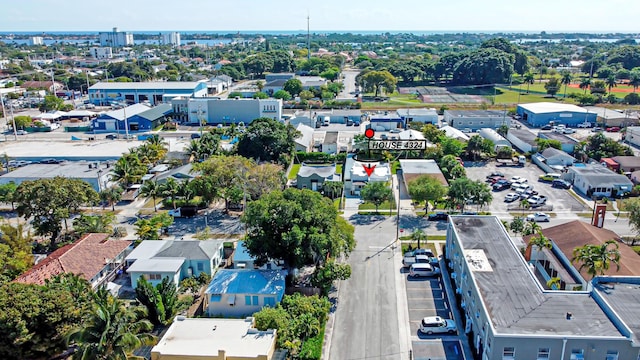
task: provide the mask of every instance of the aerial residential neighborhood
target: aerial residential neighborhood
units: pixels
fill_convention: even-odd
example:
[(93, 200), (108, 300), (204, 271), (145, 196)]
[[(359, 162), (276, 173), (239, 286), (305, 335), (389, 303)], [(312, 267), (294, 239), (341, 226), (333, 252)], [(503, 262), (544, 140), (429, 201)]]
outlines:
[(313, 15), (306, 15), (306, 31), (141, 31), (102, 25), (83, 31), (24, 31), (0, 26), (0, 359), (48, 359), (393, 360), (640, 360), (640, 79), (640, 35), (628, 32), (533, 32), (312, 31)]

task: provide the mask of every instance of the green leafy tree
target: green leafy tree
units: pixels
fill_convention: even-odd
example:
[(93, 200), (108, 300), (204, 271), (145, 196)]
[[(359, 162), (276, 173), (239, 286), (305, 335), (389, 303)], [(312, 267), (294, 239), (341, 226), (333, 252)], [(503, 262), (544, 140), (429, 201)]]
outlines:
[(161, 195), (170, 198), (173, 208), (176, 209), (177, 199), (179, 195), (180, 191), (180, 183), (173, 178), (168, 178), (165, 183), (161, 184)]
[(84, 205), (92, 205), (98, 201), (98, 194), (89, 184), (81, 180), (62, 177), (53, 178), (22, 182), (16, 191), (15, 198), (18, 215), (30, 220), (38, 235), (51, 235), (51, 247), (54, 248), (55, 242), (62, 229), (61, 224), (64, 220), (66, 228), (67, 219), (73, 215), (79, 213), (80, 207)]
[(456, 158), (454, 155), (444, 155), (440, 160), (439, 165), (443, 174), (448, 181), (453, 180), (464, 177), (466, 176), (466, 172), (464, 168)]
[(123, 188), (127, 188), (130, 185), (139, 182), (147, 171), (147, 167), (140, 159), (137, 154), (133, 153), (123, 154), (121, 158), (117, 160), (112, 169), (111, 180), (118, 182)]
[(225, 210), (228, 210), (231, 202), (235, 199), (240, 186), (240, 197), (242, 197), (242, 187), (248, 188), (248, 174), (251, 168), (256, 164), (251, 160), (241, 156), (213, 156), (201, 163), (195, 165), (195, 169), (203, 174), (201, 180), (195, 180), (198, 187), (212, 188), (213, 193), (210, 195), (222, 198), (225, 202)]
[(351, 253), (355, 244), (353, 234), (354, 227), (337, 215), (337, 211), (333, 205), (332, 201), (313, 191), (305, 189), (301, 190), (290, 188), (283, 191), (275, 190), (248, 204), (242, 220), (247, 226), (247, 236), (245, 244), (250, 254), (255, 256), (257, 264), (263, 264), (272, 259), (282, 259), (289, 269), (312, 264), (322, 264), (330, 253), (333, 257)]
[(547, 93), (553, 97), (556, 95), (559, 89), (560, 85), (560, 80), (556, 77), (551, 77), (544, 85), (544, 87)]
[(574, 248), (572, 262), (575, 264), (580, 263), (579, 272), (585, 268), (586, 268), (588, 273), (592, 278), (599, 274), (602, 275), (608, 270), (612, 264), (615, 264), (619, 271), (620, 266), (619, 264), (621, 256), (618, 249), (619, 247), (615, 240), (607, 240), (604, 244), (598, 245), (587, 244), (581, 247)]
[(291, 95), (302, 95), (301, 93), (303, 90), (302, 82), (299, 79), (294, 78), (287, 80), (283, 85), (283, 90), (287, 92)]
[(301, 99), (306, 101), (311, 99), (315, 97), (315, 96), (312, 91), (306, 90), (304, 90), (299, 93), (299, 96)]
[(633, 199), (629, 199), (624, 202), (624, 211), (628, 211), (629, 215), (629, 224), (631, 228), (635, 232), (640, 235), (640, 199), (635, 198)]
[(608, 92), (611, 93), (611, 90), (612, 88), (617, 86), (617, 83), (616, 78), (614, 74), (610, 74), (606, 79), (605, 82), (608, 89)]
[(114, 213), (106, 213), (102, 214), (92, 215), (81, 214), (78, 218), (74, 219), (73, 224), (74, 229), (77, 234), (81, 236), (81, 235), (89, 233), (104, 233), (111, 234), (113, 230), (112, 226), (115, 220), (115, 216)]
[(387, 93), (393, 93), (397, 84), (397, 80), (392, 74), (385, 70), (379, 71), (373, 70), (357, 76), (356, 82), (364, 88), (366, 92), (374, 92), (374, 96), (378, 96), (381, 90), (385, 91)]
[(23, 129), (27, 127), (31, 127), (33, 124), (33, 120), (30, 116), (20, 115), (14, 117), (15, 125), (17, 129)]
[(585, 94), (586, 94), (586, 90), (590, 88), (591, 84), (591, 79), (589, 78), (585, 78), (580, 82), (579, 87), (581, 90), (582, 88)]
[(450, 182), (449, 187), (447, 203), (449, 208), (457, 208), (464, 212), (465, 205), (470, 201), (480, 206), (483, 206), (492, 201), (491, 191), (488, 185), (480, 181), (474, 181), (467, 178), (459, 178)]
[(39, 106), (39, 110), (42, 112), (61, 110), (61, 109), (64, 104), (64, 103), (63, 99), (56, 97), (58, 96), (52, 95), (45, 95), (43, 103)]
[(453, 71), (453, 82), (457, 84), (486, 84), (507, 83), (514, 70), (515, 56), (495, 48), (484, 48), (465, 54), (455, 65)]
[(378, 182), (370, 181), (361, 189), (360, 194), (362, 199), (366, 202), (374, 204), (377, 212), (380, 205), (385, 202), (393, 200), (393, 193), (389, 186), (383, 182)]
[(277, 99), (281, 99), (285, 101), (291, 100), (292, 98), (291, 94), (288, 92), (284, 90), (277, 90), (273, 95), (274, 98)]
[(479, 135), (475, 135), (471, 137), (467, 143), (466, 151), (469, 156), (475, 161), (476, 161), (477, 157), (482, 154), (482, 153), (485, 149), (484, 139), (480, 136)]
[(438, 179), (428, 175), (423, 175), (409, 181), (408, 188), (409, 193), (412, 199), (417, 202), (425, 202), (425, 214), (429, 209), (429, 201), (433, 202), (435, 204), (446, 196), (447, 192), (447, 188)]
[(258, 162), (263, 161), (276, 162), (283, 165), (288, 164), (295, 149), (294, 139), (298, 138), (300, 134), (297, 130), (290, 125), (286, 125), (277, 120), (266, 118), (260, 118), (251, 122), (245, 133), (240, 139), (237, 145), (237, 153), (242, 156), (249, 158), (258, 159)]
[[(552, 248), (552, 244), (550, 240), (543, 234), (541, 230), (538, 230), (535, 236), (532, 236), (529, 240), (528, 245), (529, 249), (535, 246), (538, 252), (542, 251), (543, 248), (551, 249)], [(537, 259), (533, 259), (534, 263)]]
[(323, 266), (317, 268), (313, 274), (311, 280), (312, 285), (321, 288), (324, 295), (328, 295), (335, 280), (345, 280), (351, 277), (351, 268), (349, 264), (339, 264), (334, 261), (329, 261)]
[(572, 75), (571, 73), (567, 71), (563, 71), (561, 74), (561, 84), (565, 85), (564, 86), (564, 94), (563, 98), (566, 98), (567, 92), (567, 87), (570, 83), (571, 84), (572, 79)]
[(514, 232), (516, 234), (521, 233), (524, 231), (525, 223), (522, 217), (516, 216), (509, 225), (510, 230)]
[(523, 77), (524, 83), (528, 84), (527, 85), (527, 93), (529, 93), (529, 91), (530, 85), (534, 83), (535, 79), (535, 74), (531, 72), (526, 72)]
[(73, 327), (81, 323), (86, 314), (83, 310), (84, 305), (68, 291), (58, 286), (41, 286), (32, 284), (8, 283), (0, 287), (0, 348), (0, 358), (7, 359), (42, 359), (49, 358), (54, 354), (58, 354), (67, 349), (64, 335)]
[(24, 227), (20, 224), (14, 227), (7, 223), (0, 225), (0, 285), (13, 280), (32, 266), (34, 261), (32, 253), (32, 239), (30, 235), (26, 234)]
[(635, 93), (637, 89), (640, 85), (640, 68), (636, 69), (635, 67), (630, 73), (629, 80), (629, 85), (633, 87), (633, 93)]
[(443, 130), (438, 129), (437, 127), (432, 124), (425, 124), (427, 125), (423, 126), (421, 130), (426, 139), (430, 142), (436, 144), (440, 142), (445, 136), (445, 131)]
[(122, 301), (114, 298), (106, 292), (102, 299), (96, 301), (95, 308), (83, 326), (76, 329), (67, 336), (69, 345), (78, 347), (73, 355), (73, 360), (96, 359), (106, 360), (127, 359), (134, 359), (133, 351), (144, 345), (151, 345), (155, 343), (155, 339), (150, 333), (152, 326), (147, 320), (141, 320), (141, 313), (133, 309), (127, 309)]
[(453, 155), (454, 157), (459, 156), (464, 152), (465, 148), (465, 143), (456, 139), (452, 138), (445, 137), (439, 141), (438, 145), (441, 149), (444, 156), (449, 155)]
[(12, 209), (13, 210), (15, 209), (14, 204), (14, 197), (18, 186), (15, 184), (16, 183), (12, 181), (7, 183), (0, 185), (0, 202), (9, 203), (11, 203)]
[(530, 221), (526, 223), (523, 231), (522, 234), (526, 236), (527, 235), (532, 235), (537, 233), (542, 230), (541, 229), (540, 225), (538, 223)]
[(254, 99), (268, 99), (269, 97), (269, 95), (263, 92), (257, 92), (251, 97)]
[(331, 199), (335, 199), (336, 197), (340, 197), (342, 194), (343, 189), (344, 185), (341, 181), (325, 181), (323, 184), (323, 189), (326, 195), (327, 194)]

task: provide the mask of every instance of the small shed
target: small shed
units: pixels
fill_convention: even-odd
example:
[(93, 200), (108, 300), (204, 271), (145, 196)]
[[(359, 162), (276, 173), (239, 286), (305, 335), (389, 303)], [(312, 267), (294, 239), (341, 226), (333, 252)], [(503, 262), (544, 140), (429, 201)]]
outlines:
[(494, 151), (501, 147), (512, 148), (511, 143), (499, 134), (493, 129), (489, 128), (482, 128), (479, 132), (480, 136), (493, 142), (494, 146)]

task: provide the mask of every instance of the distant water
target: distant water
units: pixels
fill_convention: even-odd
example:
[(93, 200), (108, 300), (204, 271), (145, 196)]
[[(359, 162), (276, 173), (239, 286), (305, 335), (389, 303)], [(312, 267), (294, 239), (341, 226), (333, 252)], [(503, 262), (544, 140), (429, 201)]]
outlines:
[[(68, 39), (64, 38), (55, 40), (49, 39), (44, 39), (43, 44), (47, 46), (66, 43), (67, 44), (94, 46), (99, 46), (97, 39), (93, 41), (86, 39)], [(222, 44), (228, 44), (233, 41), (230, 39), (208, 39), (186, 40), (181, 40), (181, 44), (185, 45), (189, 43), (205, 44), (208, 46), (214, 46)], [(161, 42), (157, 39), (152, 39), (138, 40), (134, 39), (134, 45), (157, 45)], [(2, 41), (9, 44), (14, 43), (12, 44), (24, 45), (29, 43), (29, 39), (0, 39)]]

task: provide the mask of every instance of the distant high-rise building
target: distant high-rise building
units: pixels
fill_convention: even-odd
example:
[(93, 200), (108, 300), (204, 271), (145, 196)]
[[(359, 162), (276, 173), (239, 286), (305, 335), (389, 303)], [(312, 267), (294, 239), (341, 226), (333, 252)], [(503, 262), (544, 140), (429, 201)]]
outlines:
[(90, 54), (93, 58), (98, 59), (109, 59), (113, 58), (112, 48), (110, 47), (91, 47), (90, 50)]
[(35, 37), (30, 37), (29, 42), (30, 45), (43, 45), (43, 37), (37, 36), (33, 36)]
[(170, 33), (163, 33), (161, 36), (161, 44), (166, 45), (177, 46), (175, 47), (180, 46), (181, 41), (180, 34), (181, 33), (176, 32), (172, 32)]
[(119, 32), (117, 27), (114, 27), (112, 32), (100, 32), (99, 37), (100, 45), (104, 47), (121, 47), (134, 45), (133, 34), (126, 32)]

